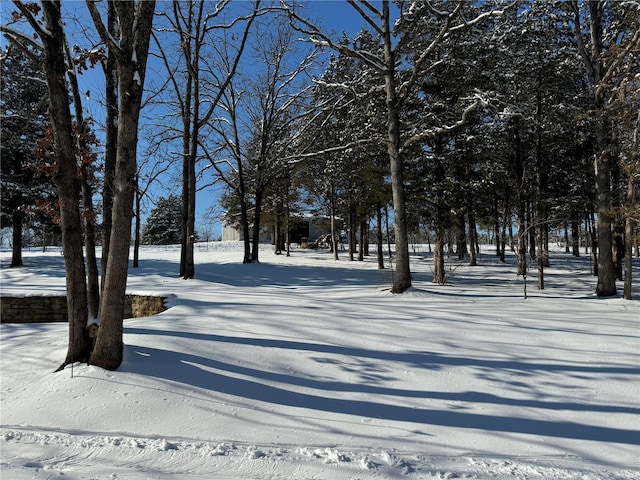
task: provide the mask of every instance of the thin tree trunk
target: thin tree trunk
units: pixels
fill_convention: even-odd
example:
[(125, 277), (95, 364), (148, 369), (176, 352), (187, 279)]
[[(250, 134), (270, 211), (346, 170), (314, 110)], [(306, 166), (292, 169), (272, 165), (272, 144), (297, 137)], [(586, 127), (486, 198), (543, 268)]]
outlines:
[[(115, 173), (117, 146), (118, 114), (118, 82), (116, 57), (112, 47), (107, 46), (108, 53), (106, 61), (103, 65), (105, 70), (105, 101), (106, 105), (105, 128), (105, 150), (103, 184), (103, 211), (102, 234), (101, 281), (100, 287), (101, 293), (104, 288), (111, 234), (113, 199), (113, 184)], [(109, 0), (107, 4), (108, 14), (108, 32), (115, 39), (120, 39), (120, 31), (113, 0)]]
[(435, 244), (433, 253), (434, 261), (434, 272), (433, 283), (437, 283), (443, 286), (446, 282), (445, 262), (444, 247), (444, 231), (441, 229), (437, 229), (436, 233)]
[(591, 243), (592, 275), (598, 277), (599, 275), (599, 270), (598, 253), (600, 246), (598, 242), (599, 237), (597, 232), (597, 228), (595, 224), (595, 213), (592, 205), (589, 218), (590, 232)]
[[(627, 300), (632, 300), (632, 281), (633, 259), (633, 236), (635, 223), (631, 212), (627, 212), (625, 223), (625, 262), (624, 273), (623, 298)], [(633, 175), (631, 172), (628, 179), (627, 194), (627, 200), (628, 204), (632, 209), (636, 204)]]
[(244, 246), (243, 259), (243, 264), (251, 263), (251, 240), (249, 219), (246, 201), (243, 194), (240, 199), (241, 213), (241, 226), (243, 234), (243, 242)]
[(469, 208), (468, 211), (469, 222), (470, 248), (470, 266), (477, 266), (477, 255), (479, 251), (478, 237), (476, 227), (476, 223), (472, 208)]
[[(89, 169), (90, 165), (81, 160), (80, 165), (81, 176), (80, 180), (82, 197), (84, 225), (84, 236), (86, 256), (88, 305), (90, 315), (94, 318), (98, 318), (100, 297), (99, 278), (97, 264), (95, 238), (95, 213), (93, 205), (93, 190), (91, 184), (92, 174)], [(89, 157), (89, 147), (87, 138), (88, 133), (84, 119), (81, 97), (77, 80), (77, 73), (74, 68), (68, 76), (74, 107), (76, 126), (76, 147), (81, 156)], [(73, 59), (67, 44), (65, 50), (68, 65), (72, 65)]]
[(253, 228), (253, 239), (252, 244), (251, 263), (259, 263), (259, 253), (260, 233), (261, 211), (262, 206), (263, 192), (262, 188), (258, 188), (255, 193), (254, 217)]
[(383, 246), (382, 244), (383, 240), (382, 229), (383, 225), (382, 216), (382, 207), (378, 207), (377, 212), (377, 255), (378, 269), (385, 269), (384, 263)]
[(139, 189), (139, 177), (136, 173), (136, 180), (135, 203), (135, 217), (134, 240), (134, 246), (133, 261), (132, 268), (139, 268), (139, 253), (141, 230), (141, 198), (142, 196)]
[(330, 211), (331, 233), (331, 239), (334, 259), (336, 262), (339, 258), (338, 251), (338, 242), (336, 228), (336, 213), (334, 188), (332, 184), (330, 194)]

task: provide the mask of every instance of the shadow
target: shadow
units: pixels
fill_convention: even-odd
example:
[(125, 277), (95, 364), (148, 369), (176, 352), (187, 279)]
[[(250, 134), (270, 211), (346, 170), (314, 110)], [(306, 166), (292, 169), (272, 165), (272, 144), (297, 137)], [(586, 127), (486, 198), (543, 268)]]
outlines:
[[(215, 392), (278, 405), (349, 415), (404, 422), (501, 432), (635, 445), (640, 445), (640, 431), (587, 425), (572, 422), (562, 422), (504, 416), (408, 407), (370, 401), (332, 398), (327, 396), (296, 392), (261, 382), (271, 380), (296, 385), (312, 386), (323, 391), (346, 385), (334, 382), (318, 382), (232, 365), (196, 355), (129, 345), (126, 354), (138, 356), (135, 362), (126, 362), (120, 370), (126, 371), (130, 365), (135, 365), (135, 370), (127, 370), (133, 373), (146, 375)], [(472, 401), (476, 398), (488, 400), (492, 397), (472, 392), (457, 394), (467, 401)], [(224, 371), (252, 376), (263, 381), (256, 381), (232, 377), (211, 370)], [(372, 393), (384, 393), (385, 389)], [(426, 396), (431, 392), (420, 392)], [(562, 404), (564, 409), (571, 406)], [(349, 385), (351, 389), (358, 386)]]
[(636, 367), (589, 365), (575, 365), (552, 363), (533, 363), (505, 360), (489, 360), (474, 358), (453, 357), (430, 352), (389, 352), (350, 347), (285, 340), (257, 338), (235, 337), (212, 334), (125, 327), (125, 334), (145, 334), (187, 338), (208, 341), (254, 346), (258, 347), (308, 351), (318, 353), (324, 353), (404, 363), (409, 366), (434, 370), (438, 370), (446, 366), (477, 367), (486, 370), (494, 371), (499, 370), (518, 373), (545, 372), (577, 372), (584, 373), (640, 375), (640, 366)]
[(236, 263), (204, 264), (198, 266), (196, 273), (196, 279), (238, 287), (249, 287), (272, 286), (291, 288), (302, 286), (307, 287), (365, 286), (375, 285), (383, 280), (388, 283), (388, 272), (375, 270), (351, 268), (347, 265), (328, 263), (324, 266), (307, 266), (288, 264), (252, 263), (248, 264)]

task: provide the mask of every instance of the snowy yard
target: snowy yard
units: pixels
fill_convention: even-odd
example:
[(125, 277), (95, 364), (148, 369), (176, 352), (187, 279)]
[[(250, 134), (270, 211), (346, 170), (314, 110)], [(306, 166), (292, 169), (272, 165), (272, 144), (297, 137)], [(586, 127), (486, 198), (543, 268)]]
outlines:
[[(524, 300), (522, 278), (516, 277), (513, 257), (503, 265), (488, 250), (480, 256), (478, 267), (456, 266), (446, 287), (431, 284), (431, 257), (423, 245), (412, 254), (413, 290), (400, 296), (389, 293), (391, 269), (379, 271), (374, 257), (362, 262), (334, 261), (326, 251), (294, 250), (291, 257), (275, 256), (264, 247), (261, 264), (242, 265), (240, 243), (213, 243), (206, 249), (196, 249), (196, 280), (178, 279), (179, 248), (142, 248), (140, 268), (130, 270), (128, 292), (169, 296), (170, 309), (153, 317), (125, 320), (125, 360), (120, 370), (110, 372), (82, 364), (52, 373), (65, 357), (67, 324), (1, 324), (0, 475), (3, 480), (43, 479), (319, 479), (328, 480), (477, 478), (482, 479), (640, 479), (640, 302), (594, 296), (595, 280), (589, 273), (589, 260), (555, 252), (545, 273), (546, 291), (537, 291), (534, 270), (528, 284), (529, 299)], [(24, 269), (2, 269), (2, 295), (38, 295), (64, 292), (63, 259), (58, 251), (44, 252), (26, 252)], [(640, 299), (640, 263), (636, 260), (634, 296)], [(10, 251), (0, 255), (3, 268), (9, 264)]]

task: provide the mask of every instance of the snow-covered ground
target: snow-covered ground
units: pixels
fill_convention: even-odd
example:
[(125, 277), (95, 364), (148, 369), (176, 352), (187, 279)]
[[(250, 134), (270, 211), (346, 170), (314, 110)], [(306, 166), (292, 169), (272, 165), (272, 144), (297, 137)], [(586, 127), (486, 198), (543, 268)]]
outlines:
[[(589, 273), (588, 259), (556, 253), (546, 274), (546, 289), (538, 292), (534, 273), (528, 278), (528, 300), (523, 298), (523, 279), (516, 276), (513, 261), (501, 265), (489, 251), (482, 253), (478, 268), (453, 263), (449, 286), (431, 284), (431, 258), (423, 246), (412, 253), (413, 289), (402, 296), (389, 293), (391, 270), (378, 271), (374, 257), (362, 262), (334, 261), (326, 251), (294, 250), (291, 257), (275, 256), (265, 245), (261, 264), (241, 265), (241, 244), (215, 243), (196, 249), (196, 280), (178, 279), (178, 248), (143, 248), (140, 268), (130, 270), (128, 292), (170, 296), (170, 309), (154, 317), (125, 320), (125, 359), (120, 369), (111, 373), (82, 363), (53, 374), (66, 352), (67, 324), (1, 324), (0, 475), (3, 480), (42, 479), (349, 479), (640, 479), (640, 302), (593, 296), (595, 280)], [(62, 256), (57, 252), (25, 252), (25, 268), (2, 270), (2, 295), (61, 293), (64, 289)], [(9, 264), (10, 253), (0, 254), (3, 268)]]

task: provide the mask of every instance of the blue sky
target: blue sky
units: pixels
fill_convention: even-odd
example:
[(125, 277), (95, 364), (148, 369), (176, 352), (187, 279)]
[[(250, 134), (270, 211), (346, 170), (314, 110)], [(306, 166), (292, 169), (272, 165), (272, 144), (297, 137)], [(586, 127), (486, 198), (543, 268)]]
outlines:
[[(345, 32), (351, 38), (362, 28), (364, 22), (358, 13), (345, 0), (301, 0), (309, 9), (309, 15), (316, 23), (326, 31), (332, 32), (337, 39)], [(81, 22), (67, 21), (67, 33), (72, 43), (77, 43), (85, 47), (90, 47), (91, 40), (86, 37), (97, 39), (93, 30), (84, 1), (74, 0), (63, 2), (63, 8), (69, 18), (80, 18)], [(86, 72), (79, 77), (81, 92), (91, 91), (91, 95), (83, 101), (85, 116), (90, 116), (98, 120), (104, 117), (104, 108), (100, 99), (103, 98), (104, 80), (101, 69), (97, 68)], [(209, 222), (204, 219), (205, 214), (213, 202), (217, 201), (216, 194), (209, 188), (198, 193), (197, 202), (196, 227), (203, 236), (210, 235), (214, 238), (220, 234), (221, 228), (217, 222)], [(166, 180), (163, 185), (157, 185), (152, 194), (166, 196), (172, 193), (180, 194), (179, 184)], [(11, 3), (3, 1), (0, 10), (2, 23), (6, 22), (11, 12), (15, 8)], [(144, 139), (142, 134), (138, 153), (139, 159), (143, 151)], [(0, 44), (4, 49), (7, 41), (3, 38)], [(150, 202), (146, 202), (147, 208), (144, 217), (148, 214)], [(147, 77), (147, 85), (152, 75), (149, 71)], [(86, 29), (90, 34), (82, 31)]]

